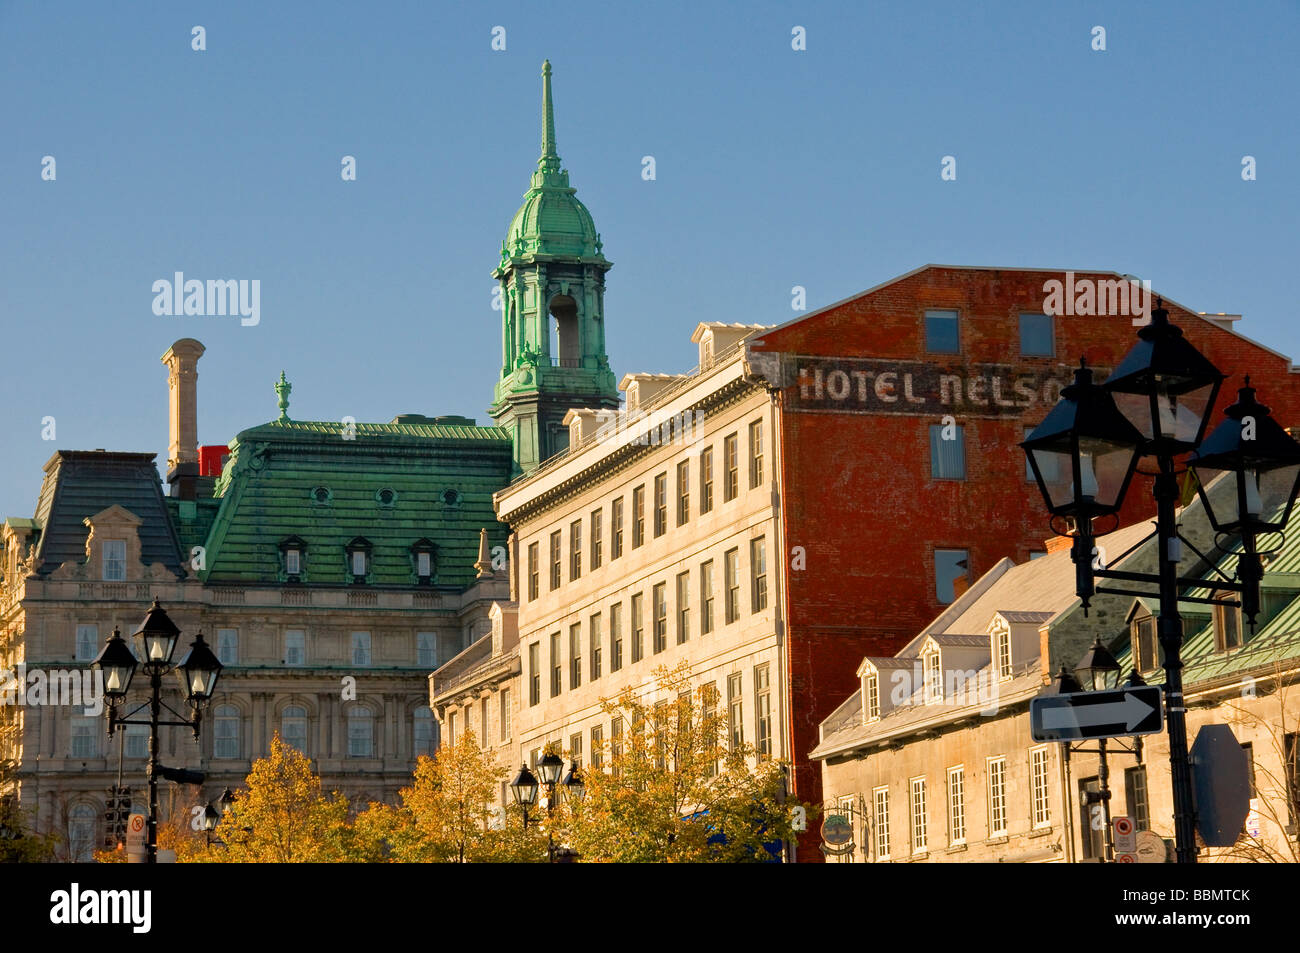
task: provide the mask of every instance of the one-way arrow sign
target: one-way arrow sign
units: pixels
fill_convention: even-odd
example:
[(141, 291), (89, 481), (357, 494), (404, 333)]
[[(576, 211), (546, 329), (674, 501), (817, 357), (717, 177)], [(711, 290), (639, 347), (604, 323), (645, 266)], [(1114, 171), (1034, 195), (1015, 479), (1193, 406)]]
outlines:
[(1162, 690), (1157, 686), (1140, 686), (1121, 690), (1076, 693), (1038, 697), (1031, 701), (1031, 734), (1034, 741), (1071, 741), (1097, 738), (1153, 734), (1163, 730)]

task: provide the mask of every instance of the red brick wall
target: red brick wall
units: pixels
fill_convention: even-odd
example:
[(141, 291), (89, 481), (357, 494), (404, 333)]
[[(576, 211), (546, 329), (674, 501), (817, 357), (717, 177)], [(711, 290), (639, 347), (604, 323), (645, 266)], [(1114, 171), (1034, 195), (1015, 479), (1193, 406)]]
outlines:
[[(781, 439), (783, 508), (787, 546), (806, 549), (806, 568), (788, 572), (790, 683), (788, 687), (795, 756), (795, 790), (802, 799), (820, 802), (820, 768), (805, 758), (817, 741), (817, 725), (857, 688), (856, 668), (864, 655), (892, 655), (943, 610), (934, 593), (933, 549), (968, 549), (972, 581), (1006, 555), (1021, 562), (1051, 534), (1040, 495), (1025, 479), (1022, 427), (1038, 423), (1049, 408), (1040, 402), (1008, 420), (964, 417), (959, 408), (951, 411), (965, 431), (966, 481), (931, 480), (928, 425), (940, 418), (852, 413), (784, 413)], [(1056, 358), (1020, 358), (1018, 313), (1043, 311), (1045, 281), (1064, 278), (1063, 273), (929, 268), (881, 289), (766, 334), (755, 350), (792, 354), (925, 360), (924, 311), (933, 307), (959, 310), (962, 354), (929, 358), (957, 369), (984, 362), (1043, 369), (1076, 365), (1081, 354), (1094, 366), (1112, 369), (1137, 339), (1132, 317), (1060, 316), (1055, 321)], [(1228, 376), (1210, 426), (1214, 426), (1247, 371), (1277, 418), (1286, 425), (1300, 424), (1300, 375), (1289, 373), (1290, 362), (1168, 303), (1172, 321)], [(1153, 514), (1149, 484), (1133, 485), (1121, 517), (1124, 525)], [(800, 858), (821, 859), (811, 832)], [(1115, 275), (1079, 272), (1076, 279), (1113, 280)], [(797, 383), (781, 395), (786, 409), (798, 389)]]

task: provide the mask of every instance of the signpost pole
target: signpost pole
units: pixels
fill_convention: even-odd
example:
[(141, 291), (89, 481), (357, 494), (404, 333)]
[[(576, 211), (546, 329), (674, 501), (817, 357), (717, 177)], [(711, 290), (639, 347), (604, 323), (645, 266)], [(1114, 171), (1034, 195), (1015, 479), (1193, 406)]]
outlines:
[(1104, 852), (1106, 861), (1113, 862), (1115, 858), (1115, 853), (1110, 805), (1109, 771), (1106, 746), (1106, 737), (1098, 738), (1099, 748), (1099, 776), (1100, 796), (1105, 834), (1105, 847)]

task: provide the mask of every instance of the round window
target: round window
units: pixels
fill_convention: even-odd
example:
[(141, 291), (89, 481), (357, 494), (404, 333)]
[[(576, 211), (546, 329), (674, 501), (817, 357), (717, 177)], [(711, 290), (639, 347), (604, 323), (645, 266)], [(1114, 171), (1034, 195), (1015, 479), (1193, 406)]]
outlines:
[(317, 504), (325, 504), (329, 502), (331, 497), (331, 492), (328, 487), (322, 486), (317, 486), (311, 492), (311, 499)]
[(396, 492), (391, 488), (383, 488), (376, 492), (376, 500), (382, 506), (389, 507), (394, 505), (397, 498)]

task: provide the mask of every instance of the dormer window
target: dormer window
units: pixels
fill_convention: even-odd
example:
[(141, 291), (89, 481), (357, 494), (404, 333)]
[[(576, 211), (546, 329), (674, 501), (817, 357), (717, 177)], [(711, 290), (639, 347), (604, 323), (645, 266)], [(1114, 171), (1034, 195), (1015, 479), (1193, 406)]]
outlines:
[(924, 695), (926, 704), (943, 702), (943, 685), (940, 654), (938, 650), (934, 650), (924, 655)]
[(421, 539), (412, 545), (411, 550), (417, 582), (420, 585), (431, 585), (435, 568), (434, 545), (429, 539)]
[(867, 676), (865, 680), (865, 709), (868, 720), (879, 719), (880, 713), (879, 676), (873, 673)]
[(281, 555), (282, 565), (285, 581), (292, 582), (300, 582), (302, 579), (306, 548), (305, 541), (295, 535), (282, 541), (279, 547)]
[(1151, 614), (1133, 618), (1131, 625), (1132, 656), (1138, 673), (1144, 673), (1155, 669), (1158, 664), (1156, 630), (1155, 620)]
[[(1242, 616), (1240, 606), (1222, 605), (1214, 607), (1214, 630), (1216, 651), (1229, 652), (1241, 647), (1242, 641)], [(1214, 599), (1231, 599), (1233, 594), (1226, 592), (1218, 592), (1214, 594)]]
[(391, 508), (395, 505), (397, 498), (396, 492), (391, 488), (382, 488), (376, 492), (375, 498), (380, 507), (385, 508)]
[(103, 580), (108, 581), (126, 581), (126, 540), (108, 539), (103, 542), (102, 556), (103, 562)]
[(1012, 662), (1011, 635), (1009, 627), (1003, 625), (996, 630), (995, 637), (996, 664), (999, 677), (1004, 679), (1012, 677)]
[(357, 537), (348, 543), (346, 548), (348, 572), (352, 577), (352, 583), (361, 584), (366, 582), (366, 578), (371, 569), (371, 552), (372, 548), (370, 542), (363, 537)]

